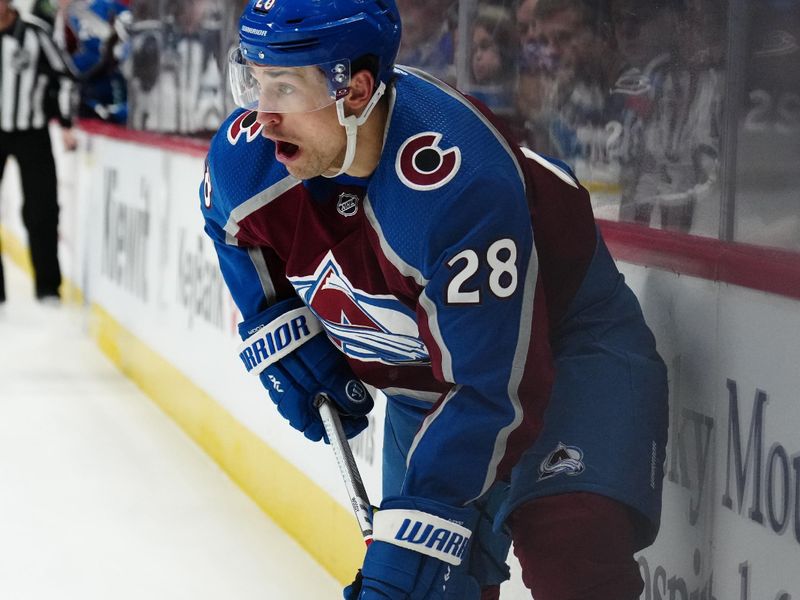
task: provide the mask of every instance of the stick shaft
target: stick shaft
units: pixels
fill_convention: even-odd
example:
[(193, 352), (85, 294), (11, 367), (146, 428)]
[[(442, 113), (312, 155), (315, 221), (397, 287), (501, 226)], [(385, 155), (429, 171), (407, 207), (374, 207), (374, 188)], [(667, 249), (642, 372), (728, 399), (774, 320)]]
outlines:
[(372, 540), (372, 510), (365, 487), (363, 483), (351, 449), (342, 427), (338, 412), (328, 397), (324, 394), (319, 394), (315, 402), (318, 409), (328, 438), (336, 459), (339, 470), (348, 493), (353, 511), (366, 544), (369, 545)]

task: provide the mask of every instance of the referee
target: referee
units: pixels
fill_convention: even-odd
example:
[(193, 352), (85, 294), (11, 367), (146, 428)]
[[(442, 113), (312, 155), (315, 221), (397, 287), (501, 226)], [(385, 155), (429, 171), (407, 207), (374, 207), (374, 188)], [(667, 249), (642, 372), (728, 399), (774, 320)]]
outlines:
[[(48, 126), (50, 117), (58, 117), (63, 129), (63, 142), (67, 150), (75, 150), (76, 140), (71, 128), (75, 101), (73, 79), (63, 59), (52, 41), (44, 23), (33, 18), (23, 18), (10, 5), (13, 0), (0, 0), (0, 181), (8, 156), (14, 156), (19, 164), (23, 193), (22, 217), (26, 229), (35, 278), (36, 298), (46, 302), (58, 302), (61, 276), (57, 253), (58, 245), (58, 222), (57, 179)], [(2, 265), (0, 261), (0, 303), (5, 300), (5, 292)]]

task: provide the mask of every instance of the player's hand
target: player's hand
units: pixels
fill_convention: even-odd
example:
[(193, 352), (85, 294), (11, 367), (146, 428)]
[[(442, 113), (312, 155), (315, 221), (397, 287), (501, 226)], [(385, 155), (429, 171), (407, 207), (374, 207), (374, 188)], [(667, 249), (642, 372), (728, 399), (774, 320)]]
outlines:
[(344, 600), (477, 600), (481, 594), (478, 584), (467, 572), (471, 532), (477, 519), (477, 511), (471, 508), (458, 508), (422, 498), (403, 496), (385, 498), (380, 510), (375, 514), (373, 540), (367, 551), (360, 575), (344, 592)]
[(274, 305), (262, 313), (240, 324), (239, 331), (244, 342), (240, 355), (248, 371), (258, 374), (280, 414), (312, 441), (327, 440), (322, 422), (314, 402), (318, 393), (325, 393), (336, 404), (346, 436), (350, 439), (366, 428), (368, 421), (366, 415), (373, 407), (373, 400), (367, 389), (356, 377), (342, 354), (325, 335), (318, 320), (298, 297)]

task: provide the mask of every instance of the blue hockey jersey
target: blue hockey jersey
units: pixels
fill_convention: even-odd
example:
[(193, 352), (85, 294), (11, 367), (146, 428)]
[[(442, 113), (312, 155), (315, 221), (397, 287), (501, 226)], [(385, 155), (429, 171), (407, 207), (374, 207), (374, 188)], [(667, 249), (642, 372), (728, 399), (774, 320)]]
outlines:
[[(486, 108), (420, 71), (398, 67), (390, 95), (390, 110), (382, 158), (371, 177), (297, 180), (275, 159), (275, 144), (262, 136), (254, 113), (237, 109), (213, 139), (200, 192), (207, 233), (215, 243), (223, 276), (245, 319), (296, 293), (320, 319), (331, 342), (344, 353), (357, 376), (392, 396), (403, 396), (429, 403), (430, 409), (411, 446), (402, 492), (460, 506), (482, 495), (496, 479), (509, 480), (511, 469), (540, 432), (554, 377), (553, 352), (576, 325), (573, 302), (599, 244), (588, 195), (564, 167), (514, 144)], [(613, 288), (619, 277), (612, 263), (604, 280)]]

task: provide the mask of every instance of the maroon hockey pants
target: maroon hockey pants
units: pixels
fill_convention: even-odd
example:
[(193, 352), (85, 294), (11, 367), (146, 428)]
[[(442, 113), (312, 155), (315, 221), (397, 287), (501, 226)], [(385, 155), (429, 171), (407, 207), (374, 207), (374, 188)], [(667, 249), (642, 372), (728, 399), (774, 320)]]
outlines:
[[(633, 558), (635, 546), (634, 523), (627, 506), (600, 495), (580, 492), (535, 499), (522, 505), (513, 512), (508, 520), (514, 544), (514, 552), (522, 567), (524, 583), (536, 600), (637, 600), (644, 586), (637, 563)], [(481, 600), (496, 600), (500, 598), (499, 587), (483, 589)]]

